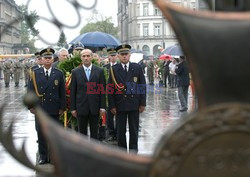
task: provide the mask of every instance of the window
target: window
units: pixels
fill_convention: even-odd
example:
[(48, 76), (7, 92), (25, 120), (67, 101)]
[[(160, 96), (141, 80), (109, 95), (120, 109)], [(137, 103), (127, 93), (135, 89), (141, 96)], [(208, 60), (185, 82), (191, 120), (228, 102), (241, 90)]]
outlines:
[(137, 24), (137, 28), (136, 31), (137, 29), (136, 34), (138, 36), (140, 36), (140, 24)]
[(149, 4), (147, 3), (143, 3), (143, 16), (148, 16), (149, 15), (148, 10), (149, 12)]
[(160, 36), (161, 34), (161, 25), (159, 24), (154, 24), (154, 35), (156, 36)]
[(148, 50), (150, 50), (149, 47), (150, 46), (145, 45), (142, 47), (142, 51), (147, 55), (151, 54), (150, 53), (150, 51)]
[(143, 24), (143, 36), (148, 36), (149, 35), (149, 31), (148, 24)]
[(157, 8), (155, 8), (154, 11), (154, 15), (160, 15), (160, 10)]
[(137, 4), (136, 7), (136, 15), (139, 16), (140, 16), (140, 4)]

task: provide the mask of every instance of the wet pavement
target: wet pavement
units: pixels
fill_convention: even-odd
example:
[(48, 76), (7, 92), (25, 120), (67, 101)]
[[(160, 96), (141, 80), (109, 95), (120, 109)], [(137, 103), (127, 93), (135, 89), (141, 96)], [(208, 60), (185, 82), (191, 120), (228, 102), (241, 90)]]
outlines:
[[(144, 155), (148, 155), (152, 154), (156, 145), (163, 133), (173, 126), (185, 113), (179, 112), (180, 107), (177, 95), (177, 89), (171, 89), (160, 87), (156, 84), (155, 86), (148, 86), (147, 97), (147, 106), (145, 112), (141, 114), (140, 121), (139, 144), (139, 154)], [(36, 158), (37, 146), (36, 142), (37, 138), (34, 121), (34, 117), (22, 103), (22, 98), (26, 91), (23, 80), (21, 80), (19, 87), (15, 88), (12, 80), (9, 88), (4, 88), (4, 81), (0, 79), (0, 105), (3, 103), (7, 104), (4, 114), (4, 127), (8, 127), (13, 118), (15, 120), (14, 129), (14, 133), (13, 131), (16, 146), (20, 147), (22, 142), (26, 139), (26, 150), (29, 158), (35, 165)], [(36, 176), (34, 171), (28, 169), (12, 158), (0, 144), (0, 177), (21, 177)], [(189, 112), (195, 110), (194, 100), (190, 92), (189, 95)]]

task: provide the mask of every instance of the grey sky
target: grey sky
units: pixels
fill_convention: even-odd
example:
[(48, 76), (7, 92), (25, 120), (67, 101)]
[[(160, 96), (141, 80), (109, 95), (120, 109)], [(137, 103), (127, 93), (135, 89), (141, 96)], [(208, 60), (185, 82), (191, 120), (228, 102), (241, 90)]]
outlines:
[[(55, 43), (58, 41), (59, 34), (59, 30), (51, 23), (43, 19), (45, 18), (50, 20), (52, 16), (48, 10), (48, 7), (45, 0), (31, 0), (29, 7), (29, 10), (32, 11), (37, 10), (38, 15), (42, 17), (40, 21), (36, 24), (36, 28), (38, 28), (40, 32), (41, 37), (50, 42)], [(66, 24), (70, 26), (74, 26), (77, 22), (78, 17), (76, 12), (72, 5), (66, 0), (48, 0), (52, 8), (53, 6), (53, 11), (60, 22)], [(98, 0), (95, 9), (101, 14), (105, 16), (112, 16), (113, 22), (117, 27), (117, 0)], [(77, 27), (73, 29), (63, 28), (67, 38), (67, 42), (69, 42), (79, 35), (80, 30), (86, 23), (86, 19), (90, 17), (93, 11), (91, 10), (80, 9), (81, 20), (81, 24)], [(79, 3), (82, 2), (81, 4), (87, 6), (91, 6), (95, 0), (83, 0), (85, 1), (78, 0)], [(48, 46), (40, 41), (36, 42), (36, 47), (45, 47)], [(27, 3), (27, 0), (15, 0), (18, 5), (25, 4)]]

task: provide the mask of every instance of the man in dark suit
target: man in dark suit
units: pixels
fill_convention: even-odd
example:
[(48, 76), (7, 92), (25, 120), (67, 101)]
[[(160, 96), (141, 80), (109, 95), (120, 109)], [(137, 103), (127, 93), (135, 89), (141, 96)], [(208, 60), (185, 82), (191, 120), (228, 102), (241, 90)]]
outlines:
[[(33, 91), (40, 99), (40, 105), (47, 114), (55, 121), (60, 122), (59, 117), (64, 111), (66, 107), (66, 101), (65, 84), (64, 77), (63, 73), (59, 70), (51, 67), (53, 62), (53, 56), (54, 50), (51, 48), (46, 48), (40, 52), (43, 61), (43, 67), (38, 68), (33, 70), (31, 76), (28, 87), (28, 91)], [(40, 157), (39, 164), (44, 164), (50, 162), (48, 147), (47, 143), (42, 133), (39, 123), (36, 118), (36, 127), (38, 138), (38, 148)], [(35, 113), (33, 108), (30, 108), (31, 113)]]
[(106, 106), (105, 97), (105, 83), (104, 70), (92, 64), (93, 55), (92, 51), (88, 49), (84, 49), (80, 54), (82, 61), (83, 65), (80, 66), (72, 70), (72, 76), (70, 90), (71, 90), (70, 97), (71, 98), (70, 109), (73, 116), (77, 118), (78, 124), (78, 129), (81, 134), (87, 135), (87, 128), (89, 123), (90, 129), (90, 137), (98, 140), (98, 132), (99, 114), (104, 114)]
[[(108, 136), (107, 140), (110, 141), (116, 141), (117, 139), (117, 121), (114, 120), (114, 115), (110, 110), (108, 107), (107, 112), (107, 124)], [(115, 49), (112, 48), (107, 50), (108, 54), (109, 63), (103, 66), (105, 69), (106, 67), (109, 72), (110, 68), (111, 67), (116, 64), (117, 64), (117, 53)]]
[(187, 104), (188, 102), (188, 90), (190, 82), (189, 72), (186, 61), (184, 56), (180, 56), (180, 60), (179, 64), (177, 64), (175, 71), (175, 72), (177, 75), (177, 79), (178, 95), (181, 106), (180, 112), (184, 112), (188, 110)]
[(128, 119), (129, 129), (129, 151), (138, 151), (138, 141), (139, 119), (139, 113), (143, 112), (145, 108), (146, 104), (146, 83), (144, 75), (141, 66), (138, 64), (129, 62), (130, 58), (130, 53), (131, 45), (125, 44), (117, 47), (118, 56), (120, 60), (120, 64), (116, 64), (110, 69), (110, 73), (109, 84), (107, 90), (109, 101), (109, 107), (112, 113), (116, 115), (118, 136), (118, 146), (125, 148), (127, 151), (126, 134), (126, 125)]

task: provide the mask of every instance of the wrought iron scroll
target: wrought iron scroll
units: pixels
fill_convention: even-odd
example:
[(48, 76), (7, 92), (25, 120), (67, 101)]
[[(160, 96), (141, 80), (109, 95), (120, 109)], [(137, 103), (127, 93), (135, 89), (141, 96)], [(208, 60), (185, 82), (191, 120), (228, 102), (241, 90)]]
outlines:
[[(80, 4), (80, 0), (64, 0), (70, 3), (74, 8), (77, 15), (77, 23), (71, 26), (66, 24), (62, 22), (57, 18), (55, 12), (54, 14), (53, 9), (50, 4), (50, 1), (53, 1), (51, 0), (46, 0), (47, 7), (52, 17), (52, 19), (49, 19), (45, 17), (41, 16), (39, 16), (39, 18), (54, 25), (58, 28), (61, 33), (63, 28), (73, 29), (77, 27), (81, 24), (82, 19), (80, 14), (80, 10), (84, 9), (86, 10), (90, 10), (96, 7), (98, 0), (93, 0), (93, 4), (89, 6), (86, 6), (81, 3)], [(10, 22), (7, 26), (2, 29), (0, 35), (3, 35), (9, 27), (16, 23), (17, 23), (24, 19), (27, 21), (27, 24), (29, 28), (32, 32), (39, 32), (39, 29), (37, 29), (33, 26), (31, 21), (30, 20), (30, 15), (28, 14), (27, 13), (24, 17), (20, 16)], [(48, 45), (55, 45), (55, 43), (52, 43), (45, 39), (38, 33), (37, 38), (44, 43)], [(28, 7), (27, 9), (29, 10), (29, 6), (32, 0), (29, 0), (28, 0), (26, 6)], [(59, 39), (59, 34), (58, 36), (58, 41)]]
[(21, 149), (18, 149), (15, 147), (13, 135), (13, 126), (15, 122), (13, 118), (7, 130), (4, 130), (3, 123), (4, 108), (7, 106), (3, 105), (0, 108), (0, 141), (3, 146), (8, 152), (11, 155), (18, 161), (25, 166), (35, 171), (39, 174), (44, 175), (42, 176), (48, 177), (52, 176), (53, 172), (52, 168), (50, 172), (49, 169), (45, 171), (45, 170), (38, 166), (35, 166), (29, 159), (25, 150), (25, 140), (23, 141)]

